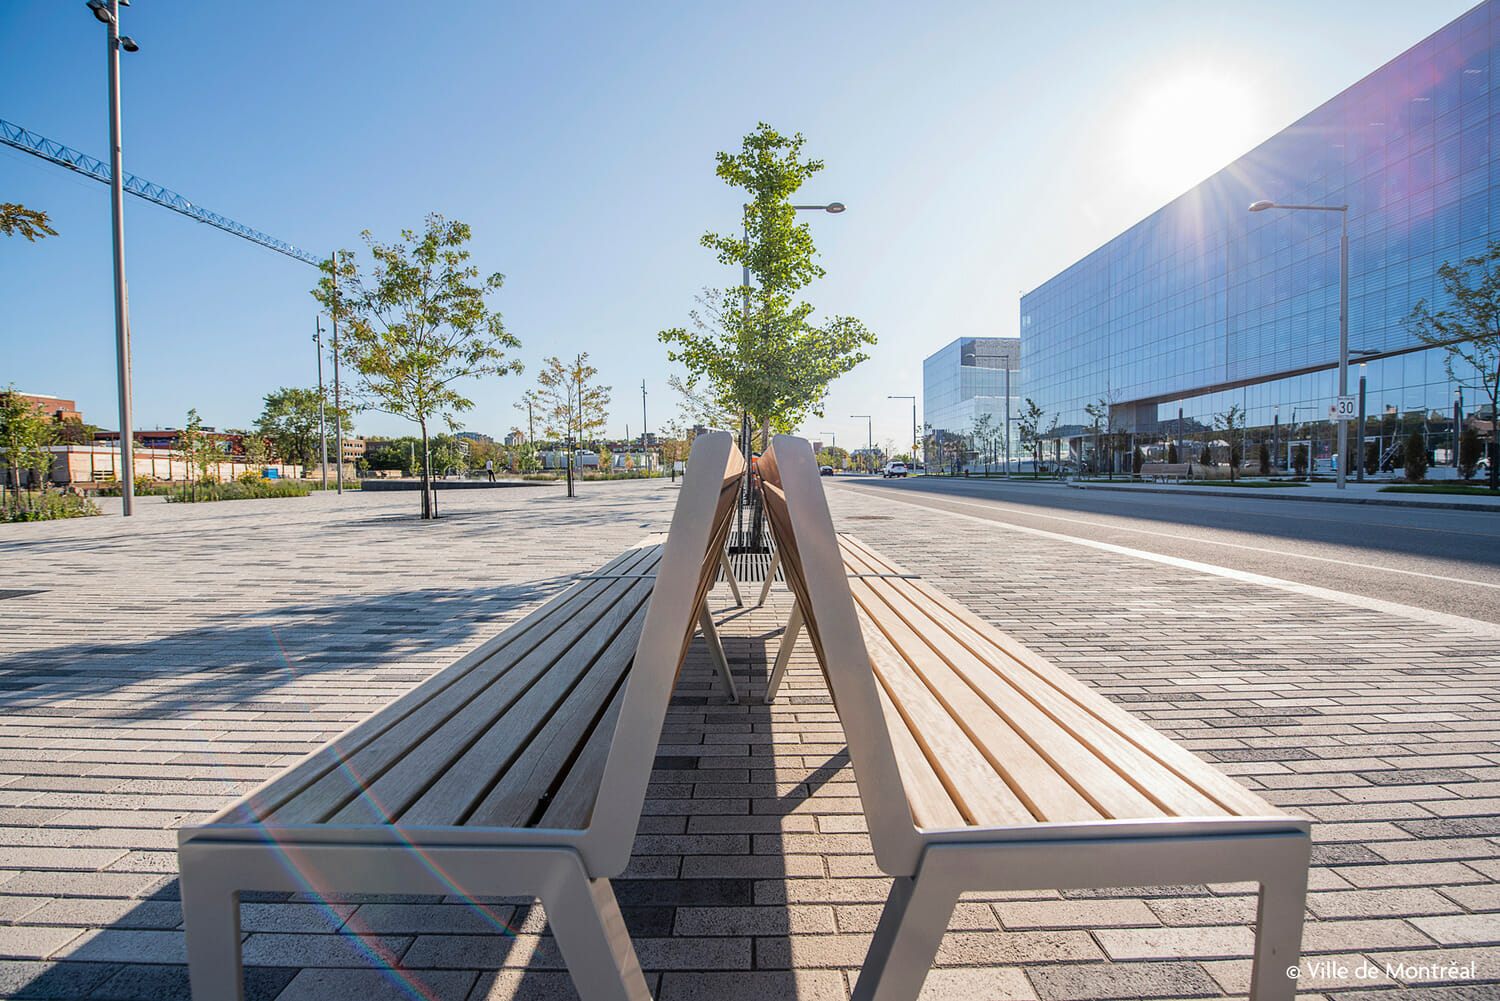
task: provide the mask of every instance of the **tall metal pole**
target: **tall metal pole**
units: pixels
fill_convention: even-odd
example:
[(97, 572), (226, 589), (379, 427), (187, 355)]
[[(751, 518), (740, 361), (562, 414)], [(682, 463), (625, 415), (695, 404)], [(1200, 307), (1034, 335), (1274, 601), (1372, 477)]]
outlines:
[(1007, 366), (1005, 370), (1005, 449), (1006, 471), (1006, 479), (1011, 477), (1010, 429), (1011, 425), (1010, 404), (1011, 391), (1010, 386), (1010, 370)]
[[(1347, 216), (1347, 205), (1340, 212), (1341, 226), (1340, 247), (1339, 380), (1339, 397), (1348, 396), (1348, 302), (1349, 294)], [(1338, 448), (1339, 458), (1337, 474), (1337, 489), (1345, 489), (1348, 460), (1347, 446), (1348, 436), (1348, 421), (1340, 415), (1338, 433)]]
[(109, 19), (107, 23), (107, 40), (111, 163), (111, 191), (114, 287), (120, 432), (122, 514), (129, 517), (133, 512), (134, 484), (133, 449), (133, 426), (131, 392), (131, 363), (129, 337), (128, 296), (124, 265), (123, 215), (123, 177), (121, 139), (121, 112), (120, 108), (118, 0), (109, 0)]
[[(341, 496), (343, 488), (343, 462), (342, 415), (340, 389), (337, 310), (331, 314), (332, 334), (332, 345), (334, 368), (336, 450), (336, 475), (337, 493)], [(336, 305), (339, 304), (337, 282), (337, 258), (333, 270), (333, 281)], [(424, 497), (424, 509), (428, 505)]]
[(320, 464), (322, 480), (322, 489), (326, 492), (328, 484), (327, 469), (327, 448), (325, 416), (321, 334), (323, 329), (319, 320), (315, 317), (315, 334), (314, 339), (317, 345), (318, 365), (318, 383), (321, 449), (320, 454)]
[(642, 426), (642, 452), (643, 462), (647, 451), (647, 390), (644, 378), (641, 386), (642, 394), (643, 421)]
[(1366, 411), (1366, 377), (1363, 373), (1364, 366), (1363, 362), (1361, 366), (1362, 372), (1359, 382), (1357, 453), (1356, 478), (1357, 482), (1363, 482), (1364, 478), (1365, 427)]

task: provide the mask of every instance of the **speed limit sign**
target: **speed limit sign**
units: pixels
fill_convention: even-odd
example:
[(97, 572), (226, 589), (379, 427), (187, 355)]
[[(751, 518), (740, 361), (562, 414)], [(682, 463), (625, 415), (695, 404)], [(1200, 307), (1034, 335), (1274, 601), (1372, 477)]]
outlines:
[(1343, 420), (1354, 419), (1357, 414), (1357, 396), (1353, 395), (1338, 396), (1334, 405), (1330, 407), (1329, 414), (1331, 420)]

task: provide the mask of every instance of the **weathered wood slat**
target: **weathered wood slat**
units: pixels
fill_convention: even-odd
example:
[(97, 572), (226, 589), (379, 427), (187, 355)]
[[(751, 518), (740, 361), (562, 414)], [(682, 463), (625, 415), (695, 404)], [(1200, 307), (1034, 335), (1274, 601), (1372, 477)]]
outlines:
[[(323, 823), (356, 800), (362, 801), (364, 822), (387, 823), (380, 802), (367, 800), (365, 793), (391, 768), (405, 762), (409, 770), (433, 735), (485, 716), (484, 705), (524, 687), (570, 644), (571, 637), (561, 627), (577, 616), (599, 616), (627, 583), (617, 580), (582, 581), (560, 599), (554, 599), (550, 614), (535, 619), (524, 640), (507, 644), (499, 656), (487, 658), (454, 677), (425, 703), (389, 724), (385, 712), (369, 720), (369, 730), (352, 753), (323, 754), (323, 776), (286, 799), (265, 818), (268, 824)], [(628, 561), (617, 563), (615, 571), (647, 572), (660, 558), (660, 547), (634, 552)]]
[[(597, 599), (604, 583), (584, 581), (558, 595), (458, 663), (439, 672), (368, 719), (361, 722), (261, 786), (210, 822), (232, 824), (266, 822), (291, 800), (331, 774), (342, 771), (345, 784), (354, 782), (353, 768), (377, 774), (400, 749), (399, 740), (430, 731), (455, 706), (461, 705), (485, 684), (553, 634), (558, 616), (565, 616)], [(660, 542), (649, 542), (625, 552), (601, 569), (599, 573), (650, 572), (660, 558)], [(385, 754), (370, 756), (371, 747), (386, 747)]]
[(411, 746), (359, 795), (329, 817), (329, 822), (343, 824), (390, 823), (448, 826), (460, 824), (476, 797), (489, 787), (532, 727), (546, 723), (562, 693), (574, 686), (650, 595), (650, 581), (619, 579), (607, 581), (595, 600), (567, 620), (558, 620), (554, 633), (430, 733)]

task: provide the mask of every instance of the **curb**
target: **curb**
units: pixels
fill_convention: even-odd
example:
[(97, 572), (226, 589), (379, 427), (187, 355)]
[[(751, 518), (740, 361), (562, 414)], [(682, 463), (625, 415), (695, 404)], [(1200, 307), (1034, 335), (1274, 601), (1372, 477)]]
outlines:
[[(1500, 504), (1482, 504), (1465, 502), (1396, 500), (1388, 500), (1383, 498), (1310, 496), (1293, 493), (1272, 493), (1266, 490), (1255, 491), (1212, 488), (1212, 496), (1227, 496), (1243, 498), (1288, 500), (1306, 502), (1344, 504), (1360, 504), (1429, 509), (1500, 512)], [(1116, 492), (1191, 495), (1185, 490), (1137, 486), (1114, 486), (1095, 484), (1079, 484), (1068, 482), (1067, 486), (1072, 489), (1083, 490), (1108, 490)]]

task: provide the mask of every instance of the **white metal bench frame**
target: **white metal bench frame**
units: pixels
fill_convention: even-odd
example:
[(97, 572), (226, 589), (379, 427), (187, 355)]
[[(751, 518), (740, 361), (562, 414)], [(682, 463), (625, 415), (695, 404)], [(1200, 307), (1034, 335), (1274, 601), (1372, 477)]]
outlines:
[[(697, 626), (704, 630), (713, 659), (732, 700), (735, 692), (706, 601), (727, 539), (744, 461), (727, 432), (697, 438), (667, 536), (592, 814), (585, 829), (410, 827), (330, 824), (276, 827), (252, 823), (214, 823), (234, 813), (239, 803), (203, 825), (179, 830), (179, 862), (191, 985), (196, 1001), (238, 1001), (244, 997), (238, 896), (242, 890), (530, 896), (540, 899), (578, 993), (586, 1001), (650, 1001), (649, 991), (608, 879), (627, 867), (670, 695)], [(455, 664), (455, 668), (485, 656), (503, 637), (497, 637)]]
[(910, 1001), (918, 996), (961, 892), (1174, 885), (1183, 883), (1252, 881), (1261, 885), (1250, 994), (1253, 1001), (1293, 1001), (1297, 981), (1286, 973), (1299, 962), (1310, 849), (1309, 823), (1291, 816), (1187, 818), (1147, 821), (1121, 820), (939, 829), (917, 827), (907, 800), (889, 792), (904, 787), (816, 462), (807, 440), (778, 435), (758, 466), (775, 472), (785, 498), (786, 524), (768, 518), (782, 558), (783, 574), (797, 599), (766, 699), (773, 699), (798, 629), (808, 630), (843, 726), (878, 866), (895, 880), (853, 993), (853, 1001)]

